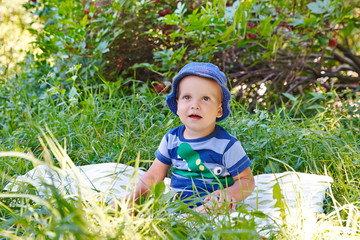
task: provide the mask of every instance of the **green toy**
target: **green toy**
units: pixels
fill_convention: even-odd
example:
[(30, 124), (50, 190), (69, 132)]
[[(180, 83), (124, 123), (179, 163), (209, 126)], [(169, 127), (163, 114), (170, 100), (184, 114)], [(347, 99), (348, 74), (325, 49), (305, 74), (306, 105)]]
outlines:
[(179, 147), (177, 152), (180, 157), (186, 161), (189, 169), (188, 171), (184, 170), (176, 169), (174, 167), (173, 171), (177, 174), (188, 178), (199, 179), (204, 179), (202, 178), (210, 179), (214, 179), (208, 184), (217, 184), (221, 183), (222, 185), (229, 186), (233, 185), (234, 181), (231, 176), (227, 176), (221, 177), (216, 174), (205, 166), (203, 162), (200, 157), (199, 153), (195, 151), (191, 148), (190, 144), (186, 143), (181, 143)]

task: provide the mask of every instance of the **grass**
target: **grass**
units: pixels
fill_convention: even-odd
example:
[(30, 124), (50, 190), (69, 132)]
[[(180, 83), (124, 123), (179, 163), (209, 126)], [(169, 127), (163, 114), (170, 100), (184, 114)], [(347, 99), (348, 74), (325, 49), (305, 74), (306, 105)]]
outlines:
[[(3, 46), (0, 50), (2, 66), (0, 66), (0, 209), (0, 239), (152, 239), (156, 238), (185, 239), (261, 239), (264, 229), (258, 229), (253, 219), (261, 213), (247, 213), (243, 208), (237, 210), (246, 217), (234, 220), (228, 215), (221, 219), (217, 216), (203, 217), (176, 203), (170, 203), (161, 193), (148, 200), (144, 205), (135, 207), (141, 213), (135, 216), (124, 210), (115, 212), (96, 195), (89, 198), (65, 194), (51, 185), (44, 184), (52, 194), (49, 198), (39, 197), (33, 187), (25, 184), (20, 192), (14, 193), (4, 191), (4, 187), (12, 177), (26, 173), (40, 161), (59, 172), (61, 168), (61, 160), (65, 157), (69, 164), (82, 165), (106, 162), (119, 162), (134, 165), (138, 164), (145, 169), (149, 167), (155, 151), (163, 135), (171, 128), (180, 123), (167, 108), (164, 94), (155, 92), (149, 88), (135, 88), (124, 93), (126, 82), (104, 83), (89, 87), (79, 78), (71, 82), (60, 82), (46, 64), (35, 66), (32, 54), (26, 56), (26, 63), (14, 64), (24, 58), (24, 44), (30, 37), (19, 38), (10, 36), (7, 31), (0, 31), (0, 35), (14, 42), (6, 45), (22, 46), (20, 50), (14, 48), (12, 53)], [(219, 123), (239, 139), (253, 163), (252, 169), (255, 174), (286, 171), (293, 169), (300, 172), (330, 175), (335, 181), (325, 199), (324, 212), (312, 226), (311, 232), (301, 221), (298, 225), (286, 224), (280, 227), (280, 231), (273, 231), (268, 239), (358, 239), (360, 235), (359, 183), (360, 139), (360, 120), (356, 112), (356, 105), (350, 104), (353, 99), (359, 104), (359, 97), (341, 101), (342, 108), (333, 108), (333, 103), (339, 100), (335, 93), (316, 93), (316, 99), (307, 94), (302, 101), (295, 97), (290, 106), (283, 106), (271, 114), (260, 110), (250, 114), (245, 107), (233, 102), (233, 113), (226, 121)], [(21, 23), (20, 34), (25, 37), (25, 24), (31, 17), (21, 12), (15, 20)], [(16, 1), (8, 5), (12, 8), (1, 8), (2, 16), (9, 16), (7, 9), (17, 9)], [(54, 136), (49, 138), (49, 131), (45, 134), (41, 131), (47, 126)], [(187, 217), (179, 217), (178, 210), (190, 213)], [(8, 20), (4, 29), (16, 29)], [(76, 67), (68, 73), (74, 74)], [(122, 203), (125, 210), (128, 203)]]
[[(130, 94), (124, 94), (118, 82), (86, 89), (77, 89), (74, 84), (77, 93), (71, 98), (64, 94), (45, 91), (37, 97), (29, 97), (31, 92), (11, 91), (5, 83), (0, 86), (1, 95), (0, 114), (2, 123), (0, 129), (0, 146), (3, 152), (12, 151), (32, 153), (35, 158), (59, 166), (59, 157), (49, 157), (45, 150), (46, 144), (41, 144), (39, 137), (45, 138), (41, 130), (46, 125), (55, 136), (49, 142), (58, 140), (63, 147), (62, 151), (67, 154), (75, 165), (82, 165), (105, 162), (120, 162), (134, 165), (136, 161), (141, 159), (140, 164), (145, 169), (150, 165), (154, 153), (163, 135), (171, 128), (177, 126), (179, 122), (166, 107), (164, 94), (154, 93), (151, 89), (135, 90)], [(359, 118), (350, 116), (328, 107), (312, 114), (305, 115), (298, 110), (282, 108), (271, 114), (264, 111), (257, 111), (251, 115), (245, 111), (244, 107), (234, 102), (232, 116), (221, 124), (241, 140), (244, 148), (253, 162), (252, 167), (254, 174), (285, 171), (293, 169), (300, 172), (330, 175), (335, 181), (325, 203), (325, 213), (320, 219), (317, 224), (319, 230), (313, 235), (317, 239), (338, 239), (342, 237), (359, 238), (359, 177), (358, 162), (360, 158), (359, 139)], [(181, 238), (185, 237), (223, 239), (238, 237), (258, 238), (255, 222), (252, 218), (234, 223), (228, 219), (219, 222), (192, 214), (190, 219), (180, 219), (173, 210), (175, 206), (167, 206), (164, 211), (164, 200), (160, 197), (150, 201), (141, 216), (133, 216), (123, 212), (110, 214), (108, 206), (100, 201), (69, 197), (58, 192), (52, 186), (48, 186), (54, 194), (53, 198), (43, 199), (31, 193), (26, 195), (3, 193), (0, 216), (3, 220), (0, 227), (2, 236), (12, 238), (18, 236), (45, 238), (93, 239), (100, 238), (153, 238)], [(5, 153), (0, 164), (1, 180), (0, 185), (1, 190), (12, 176), (24, 174), (33, 167), (33, 162), (20, 156), (15, 157)], [(278, 239), (304, 239), (303, 226), (284, 225), (279, 233), (274, 232)], [(109, 94), (101, 94), (106, 87)], [(54, 153), (59, 150), (51, 148), (50, 152)], [(193, 222), (192, 227), (186, 222), (190, 220)], [(28, 187), (25, 192), (32, 189)]]
[[(111, 206), (105, 203), (103, 193), (95, 194), (79, 185), (81, 194), (73, 194), (60, 191), (61, 187), (56, 187), (43, 181), (42, 185), (49, 190), (50, 194), (40, 197), (33, 189), (30, 184), (20, 189), (15, 193), (5, 192), (0, 194), (2, 201), (1, 208), (2, 222), (0, 226), (0, 236), (16, 239), (17, 237), (47, 239), (146, 239), (161, 238), (166, 239), (189, 238), (207, 238), (211, 237), (215, 239), (232, 238), (259, 238), (253, 219), (242, 219), (236, 231), (231, 230), (233, 225), (226, 222), (216, 223), (216, 217), (206, 218), (194, 213), (188, 217), (182, 217), (177, 211), (192, 212), (185, 206), (170, 202), (161, 191), (156, 194), (156, 189), (154, 196), (143, 204), (136, 207), (137, 215), (129, 214), (128, 202), (119, 202), (121, 211), (114, 211)], [(36, 165), (43, 164), (60, 174), (62, 169), (75, 166), (66, 152), (65, 148), (60, 145), (51, 133), (41, 133), (41, 139), (45, 139), (46, 144), (41, 140), (44, 151), (53, 154), (53, 160), (49, 154), (44, 154), (44, 161), (42, 162), (33, 156), (19, 152), (1, 152), (0, 157), (17, 157), (26, 159)], [(51, 161), (56, 160), (59, 167)], [(135, 161), (139, 163), (139, 157)], [(75, 175), (81, 175), (75, 171)]]

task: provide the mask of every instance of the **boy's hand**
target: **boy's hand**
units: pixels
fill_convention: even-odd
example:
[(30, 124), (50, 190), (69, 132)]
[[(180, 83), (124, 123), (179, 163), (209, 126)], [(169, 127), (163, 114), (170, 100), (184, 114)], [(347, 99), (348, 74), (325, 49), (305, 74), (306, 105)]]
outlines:
[(211, 211), (214, 212), (220, 211), (221, 212), (225, 210), (224, 208), (225, 204), (223, 203), (226, 203), (228, 209), (225, 209), (230, 211), (235, 211), (236, 207), (236, 200), (232, 195), (228, 193), (228, 191), (221, 190), (217, 190), (213, 192), (208, 196), (203, 199), (206, 203), (196, 208), (195, 211), (202, 213)]

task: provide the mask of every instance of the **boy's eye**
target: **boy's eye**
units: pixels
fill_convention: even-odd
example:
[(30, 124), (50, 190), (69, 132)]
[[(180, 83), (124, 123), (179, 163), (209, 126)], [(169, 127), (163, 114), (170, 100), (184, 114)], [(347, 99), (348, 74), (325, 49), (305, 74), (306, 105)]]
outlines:
[(190, 96), (186, 95), (182, 98), (185, 100), (189, 100), (190, 98)]
[(209, 101), (211, 99), (208, 97), (203, 97), (204, 102), (205, 101)]

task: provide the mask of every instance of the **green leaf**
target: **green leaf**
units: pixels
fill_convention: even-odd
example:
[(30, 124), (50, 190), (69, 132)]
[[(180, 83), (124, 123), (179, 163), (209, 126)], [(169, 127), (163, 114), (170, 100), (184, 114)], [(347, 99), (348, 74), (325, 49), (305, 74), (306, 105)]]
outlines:
[(272, 25), (273, 28), (280, 24), (282, 22), (283, 18), (282, 16), (279, 16), (279, 19), (275, 20)]
[(268, 216), (264, 213), (260, 211), (253, 211), (252, 210), (251, 215), (259, 218), (267, 218)]
[(183, 16), (187, 10), (186, 5), (185, 7), (185, 3), (179, 2), (178, 1), (177, 8), (174, 12), (175, 14), (179, 16)]
[(165, 185), (164, 181), (160, 181), (160, 182), (156, 184), (153, 192), (155, 198), (160, 197), (163, 193), (165, 190)]
[(312, 13), (317, 14), (321, 14), (326, 12), (326, 9), (323, 8), (323, 3), (321, 1), (317, 1), (315, 2), (314, 2), (307, 4), (307, 6), (310, 10)]
[(76, 97), (74, 96), (78, 95), (77, 89), (74, 87), (72, 87), (70, 91), (68, 96), (70, 99)]
[[(240, 21), (244, 20), (243, 17), (245, 13), (243, 8), (243, 4), (240, 4), (236, 10), (233, 17), (233, 21), (234, 29), (238, 29)], [(244, 21), (245, 23), (246, 25), (246, 20)], [(241, 22), (242, 24), (243, 25), (243, 22)], [(241, 27), (243, 28), (243, 26)], [(245, 25), (244, 26), (245, 28)]]
[(310, 99), (310, 103), (313, 103), (318, 100), (326, 100), (326, 98), (322, 92), (311, 92), (310, 95), (312, 95), (312, 98)]
[(261, 35), (265, 37), (269, 37), (271, 35), (272, 31), (272, 26), (270, 22), (272, 18), (273, 17), (269, 16), (264, 20), (262, 21), (260, 25), (261, 31), (260, 30)]
[(295, 101), (297, 100), (297, 97), (295, 97), (292, 95), (288, 93), (282, 93), (282, 95), (283, 95), (290, 100)]
[(267, 52), (262, 55), (262, 59), (266, 59), (270, 58), (273, 54), (273, 52)]
[(303, 19), (304, 23), (304, 25), (309, 26), (317, 26), (319, 19), (317, 16), (313, 15), (309, 16), (311, 17), (305, 18)]
[(179, 15), (178, 15), (174, 13), (170, 14), (168, 14), (163, 17), (157, 18), (160, 20), (164, 23), (170, 25), (178, 25), (179, 23)]
[(298, 18), (293, 18), (291, 24), (292, 26), (296, 26), (303, 25), (304, 23), (304, 18), (305, 17), (301, 16)]
[(95, 50), (100, 51), (103, 53), (108, 51), (109, 49), (107, 48), (109, 43), (109, 42), (108, 40), (104, 40), (100, 42), (100, 43)]
[(130, 69), (145, 68), (150, 69), (148, 70), (158, 71), (158, 69), (156, 65), (148, 63), (141, 63), (137, 64), (134, 64), (134, 65), (130, 67)]
[(320, 45), (323, 46), (327, 46), (329, 41), (327, 38), (321, 37), (317, 37), (318, 40)]
[(234, 31), (233, 25), (231, 25), (226, 29), (225, 33), (224, 31), (221, 37), (222, 40), (225, 40), (230, 34), (231, 33)]
[(225, 12), (226, 4), (226, 0), (218, 0), (218, 6), (217, 4), (218, 10), (220, 13), (224, 13)]
[(80, 22), (80, 24), (83, 28), (84, 27), (89, 23), (88, 16), (89, 15), (85, 15)]
[(318, 104), (314, 104), (316, 105), (312, 105), (306, 108), (307, 110), (314, 109), (324, 109), (326, 108)]
[(348, 38), (352, 33), (355, 28), (355, 26), (353, 22), (350, 22), (341, 30), (344, 35), (345, 38)]
[(276, 200), (275, 207), (278, 207), (280, 211), (280, 216), (284, 223), (286, 220), (286, 213), (285, 211), (286, 207), (286, 203), (284, 201), (284, 197), (281, 190), (279, 183), (276, 183), (273, 188), (273, 198)]

